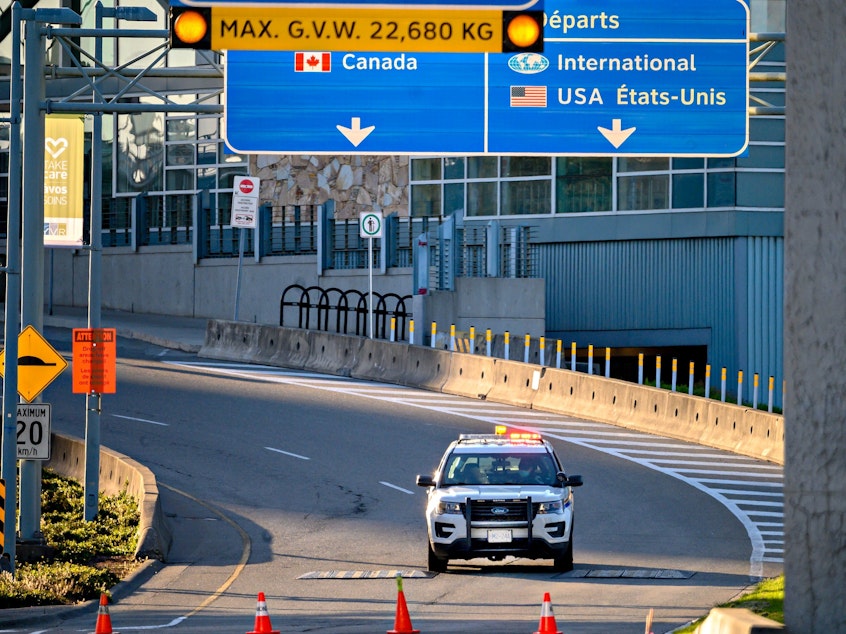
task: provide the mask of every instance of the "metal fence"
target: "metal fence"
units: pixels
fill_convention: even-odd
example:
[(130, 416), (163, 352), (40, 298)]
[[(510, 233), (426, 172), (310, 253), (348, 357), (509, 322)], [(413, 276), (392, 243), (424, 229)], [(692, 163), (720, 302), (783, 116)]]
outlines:
[(196, 260), (238, 257), (242, 230), (244, 234), (244, 255), (256, 259), (269, 256), (318, 255), (322, 269), (352, 270), (412, 267), (415, 263), (415, 249), (427, 248), (428, 287), (432, 290), (451, 290), (455, 277), (537, 277), (539, 273), (538, 250), (534, 241), (535, 228), (530, 226), (501, 225), (499, 221), (467, 222), (459, 216), (407, 218), (390, 215), (384, 219), (382, 239), (373, 239), (372, 262), (367, 262), (371, 244), (360, 235), (360, 222), (356, 219), (334, 219), (332, 202), (323, 205), (262, 206), (258, 211), (256, 231), (231, 227), (230, 207), (209, 207), (206, 201), (210, 198), (202, 193), (153, 194), (103, 199), (103, 248), (163, 245), (193, 245)]

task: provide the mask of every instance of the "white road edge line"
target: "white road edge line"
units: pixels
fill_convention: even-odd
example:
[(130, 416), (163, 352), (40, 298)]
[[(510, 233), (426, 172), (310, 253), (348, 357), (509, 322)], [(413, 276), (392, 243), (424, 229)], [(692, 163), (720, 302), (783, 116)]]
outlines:
[(123, 419), (147, 423), (160, 426), (171, 426), (167, 423), (166, 423), (140, 418), (127, 416), (116, 414), (110, 414), (110, 416)]
[(297, 458), (303, 460), (310, 460), (309, 457), (271, 447), (265, 447), (265, 449), (274, 452)]
[(407, 494), (412, 495), (415, 493), (412, 491), (384, 481), (379, 481), (379, 483), (385, 486)]

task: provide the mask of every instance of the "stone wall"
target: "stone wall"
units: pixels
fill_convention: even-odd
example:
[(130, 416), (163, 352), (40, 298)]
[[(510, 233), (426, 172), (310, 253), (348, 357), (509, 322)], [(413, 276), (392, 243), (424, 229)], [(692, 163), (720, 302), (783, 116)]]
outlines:
[(380, 211), (386, 216), (395, 213), (404, 217), (409, 215), (409, 156), (307, 155), (258, 155), (251, 157), (251, 173), (261, 178), (260, 202), (277, 208), (294, 205), (315, 205), (335, 200), (335, 219), (357, 219), (360, 212)]

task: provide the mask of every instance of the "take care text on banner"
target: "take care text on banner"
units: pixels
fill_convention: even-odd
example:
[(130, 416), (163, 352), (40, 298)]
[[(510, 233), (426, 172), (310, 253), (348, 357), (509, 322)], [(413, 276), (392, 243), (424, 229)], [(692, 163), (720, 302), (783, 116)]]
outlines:
[(80, 115), (56, 115), (52, 114), (45, 117), (44, 194), (44, 244), (49, 247), (58, 246), (77, 247), (83, 244), (84, 121)]

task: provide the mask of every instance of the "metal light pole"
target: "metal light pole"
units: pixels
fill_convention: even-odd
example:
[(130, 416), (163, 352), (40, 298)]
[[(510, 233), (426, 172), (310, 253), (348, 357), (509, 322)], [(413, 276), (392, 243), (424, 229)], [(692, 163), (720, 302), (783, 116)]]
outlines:
[[(91, 152), (90, 211), (89, 283), (88, 304), (88, 329), (97, 329), (101, 327), (102, 281), (102, 112), (94, 112), (93, 117)], [(84, 520), (93, 521), (98, 511), (100, 438), (100, 418), (102, 402), (102, 394), (89, 392), (86, 396), (86, 443), (84, 485)], [(147, 7), (104, 7), (100, 1), (95, 6), (95, 25), (98, 30), (102, 29), (104, 18), (124, 19), (138, 21), (154, 21), (157, 16)], [(102, 37), (95, 37), (95, 59), (101, 60), (103, 51)], [(95, 91), (92, 99), (96, 103), (103, 98)]]
[(21, 278), (20, 273), (21, 245), (19, 238), (21, 218), (21, 101), (22, 97), (20, 36), (21, 6), (17, 1), (12, 4), (12, 34), (10, 104), (10, 136), (7, 222), (5, 323), (4, 327), (5, 359), (3, 390), (3, 435), (0, 477), (5, 480), (7, 498), (5, 503), (6, 519), (4, 529), (4, 550), (10, 554), (13, 565), (16, 559), (16, 524), (14, 520), (17, 509), (17, 497), (18, 493), (16, 429), (17, 425), (17, 378), (18, 338), (20, 327)]
[[(23, 9), (20, 14), (25, 23), (25, 36), (23, 98), (23, 143), (22, 204), (24, 210), (22, 224), (23, 235), (21, 277), (22, 298), (21, 305), (21, 326), (31, 325), (40, 333), (43, 327), (44, 285), (44, 157), (45, 113), (42, 109), (45, 93), (44, 58), (45, 60), (45, 24), (81, 24), (81, 17), (69, 9)], [(20, 469), (20, 536), (22, 541), (40, 541), (40, 511), (41, 465), (39, 461), (23, 460)]]

